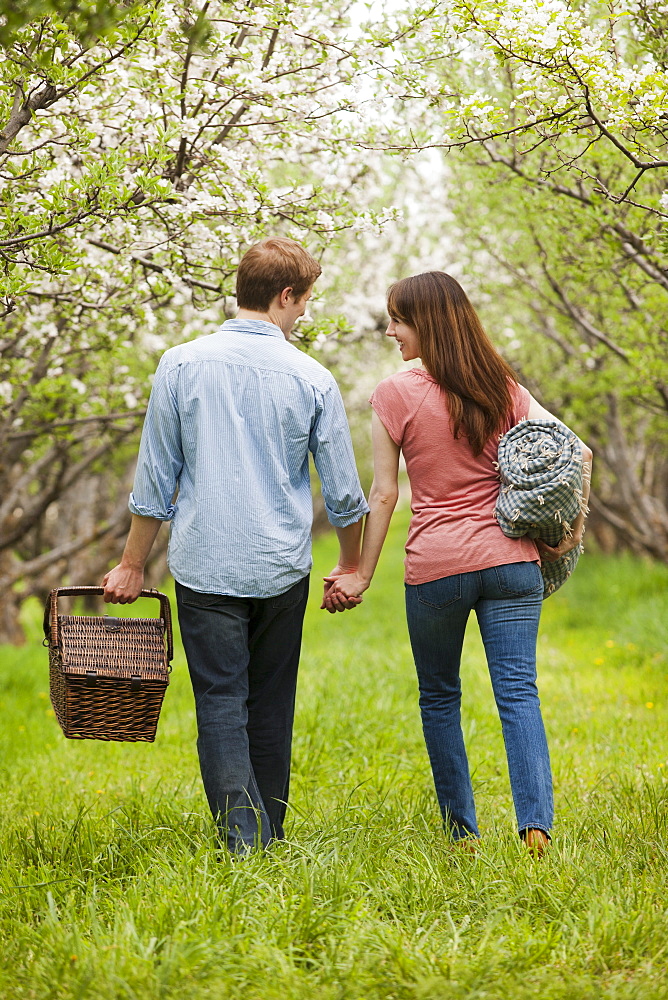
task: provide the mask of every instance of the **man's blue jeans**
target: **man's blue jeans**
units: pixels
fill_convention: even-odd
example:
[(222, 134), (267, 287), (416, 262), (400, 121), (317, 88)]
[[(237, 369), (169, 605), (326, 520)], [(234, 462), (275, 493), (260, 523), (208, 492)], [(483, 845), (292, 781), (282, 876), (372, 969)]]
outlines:
[(440, 808), (446, 825), (455, 839), (479, 835), (472, 788), (460, 719), (461, 690), (460, 662), (466, 624), (470, 611), (475, 609), (486, 653), (494, 694), (501, 721), (519, 832), (533, 827), (549, 833), (553, 818), (552, 782), (547, 744), (536, 684), (536, 641), (542, 603), (543, 583), (538, 563), (522, 562), (447, 577), (423, 584), (406, 586), (406, 602), (409, 633), (418, 676), (422, 722)]
[(291, 744), (299, 656), (309, 580), (307, 576), (286, 592), (270, 599), (242, 598), (195, 592), (176, 582), (176, 591), (180, 626), (195, 698), (198, 732), (197, 744), (203, 783), (211, 811), (230, 850), (237, 855), (284, 836), (283, 827), (289, 788)]

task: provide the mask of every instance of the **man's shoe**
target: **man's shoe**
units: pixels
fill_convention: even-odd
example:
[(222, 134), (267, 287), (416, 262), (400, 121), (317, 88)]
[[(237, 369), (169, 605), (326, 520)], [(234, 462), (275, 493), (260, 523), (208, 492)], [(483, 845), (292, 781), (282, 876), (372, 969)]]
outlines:
[(480, 841), (478, 837), (468, 836), (454, 840), (449, 847), (451, 851), (456, 854), (468, 854), (473, 855), (477, 854), (480, 849)]

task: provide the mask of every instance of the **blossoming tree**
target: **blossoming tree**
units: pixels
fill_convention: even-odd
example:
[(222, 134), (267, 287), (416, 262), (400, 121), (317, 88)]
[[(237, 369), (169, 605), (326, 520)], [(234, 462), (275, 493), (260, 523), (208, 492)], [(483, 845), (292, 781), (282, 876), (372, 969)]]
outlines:
[[(362, 47), (349, 34), (347, 5), (317, 2), (206, 2), (198, 9), (186, 2), (153, 0), (137, 4), (101, 37), (89, 39), (55, 14), (14, 29), (1, 66), (0, 193), (0, 300), (5, 326), (0, 345), (0, 474), (0, 590), (6, 615), (4, 635), (16, 638), (15, 611), (19, 597), (49, 589), (68, 559), (124, 529), (127, 485), (122, 474), (131, 457), (157, 351), (206, 329), (224, 317), (236, 264), (244, 248), (269, 233), (281, 232), (305, 241), (318, 253), (342, 227), (362, 228), (375, 222), (356, 193), (370, 174), (369, 165), (345, 139), (344, 118), (354, 118), (363, 81), (379, 44)], [(85, 566), (89, 578), (109, 556)]]
[[(465, 280), (477, 279), (478, 296), (490, 324), (509, 333), (504, 349), (536, 392), (589, 435), (600, 459), (595, 502), (600, 517), (642, 551), (668, 558), (665, 359), (667, 103), (668, 77), (668, 8), (651, 0), (446, 0), (377, 10), (372, 24), (351, 29), (349, 3), (149, 0), (108, 10), (96, 0), (49, 0), (49, 16), (24, 24), (32, 0), (5, 22), (0, 103), (0, 306), (6, 323), (0, 341), (0, 594), (5, 617), (0, 634), (14, 639), (19, 598), (50, 588), (75, 556), (79, 578), (95, 579), (125, 527), (127, 477), (157, 351), (213, 327), (231, 305), (232, 275), (242, 249), (271, 231), (291, 235), (325, 256), (326, 280), (356, 322), (366, 310), (369, 328), (381, 324), (382, 288), (401, 273), (427, 266), (451, 267), (455, 252)], [(352, 400), (366, 398), (356, 374), (359, 351), (368, 370), (375, 353), (364, 344), (339, 351), (325, 340), (326, 362), (341, 371)], [(407, 218), (379, 244), (363, 240), (365, 230), (391, 218), (399, 201)], [(381, 162), (387, 152), (407, 163), (386, 171)], [(306, 333), (320, 344), (328, 325), (322, 321)], [(409, 163), (422, 162), (416, 187)], [(435, 163), (446, 152), (446, 173)]]
[(509, 329), (506, 350), (549, 404), (575, 420), (590, 438), (598, 457), (597, 487), (592, 503), (599, 519), (639, 550), (668, 560), (667, 345), (665, 317), (668, 270), (665, 221), (668, 216), (668, 5), (642, 0), (627, 3), (563, 0), (444, 0), (421, 20), (415, 35), (394, 48), (393, 74), (404, 86), (403, 117), (393, 129), (375, 135), (373, 143), (407, 156), (438, 150), (448, 152), (442, 220), (487, 298), (486, 314), (497, 327)]

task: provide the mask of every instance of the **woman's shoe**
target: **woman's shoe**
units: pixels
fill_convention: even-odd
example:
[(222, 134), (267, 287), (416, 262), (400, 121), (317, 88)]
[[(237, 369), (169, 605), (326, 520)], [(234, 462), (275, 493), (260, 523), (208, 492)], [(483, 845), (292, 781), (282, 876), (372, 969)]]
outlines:
[(539, 858), (543, 856), (549, 847), (550, 839), (543, 830), (535, 828), (527, 828), (521, 835), (530, 853), (533, 857)]
[(464, 853), (475, 854), (480, 850), (479, 840), (476, 838), (467, 838), (469, 837), (460, 839), (456, 843), (456, 849)]

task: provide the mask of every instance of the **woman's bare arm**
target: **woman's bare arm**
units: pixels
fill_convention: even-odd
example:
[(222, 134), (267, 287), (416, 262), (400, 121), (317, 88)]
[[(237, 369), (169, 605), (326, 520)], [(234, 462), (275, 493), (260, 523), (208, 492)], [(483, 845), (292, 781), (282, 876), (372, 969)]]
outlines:
[(332, 580), (332, 585), (325, 597), (323, 605), (328, 610), (338, 610), (337, 604), (342, 597), (348, 598), (360, 596), (369, 586), (378, 562), (398, 496), (398, 471), (400, 448), (392, 439), (379, 417), (374, 410), (372, 417), (372, 435), (374, 470), (374, 478), (369, 497), (370, 511), (366, 518), (359, 566), (355, 572), (339, 576)]

